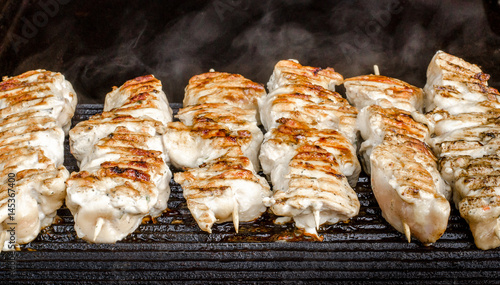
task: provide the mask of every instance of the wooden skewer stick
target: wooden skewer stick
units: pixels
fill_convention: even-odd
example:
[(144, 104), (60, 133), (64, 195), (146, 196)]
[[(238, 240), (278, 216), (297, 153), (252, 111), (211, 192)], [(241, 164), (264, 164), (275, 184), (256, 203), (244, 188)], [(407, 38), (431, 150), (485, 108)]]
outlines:
[(407, 238), (408, 243), (411, 243), (411, 233), (409, 225), (405, 222), (403, 222), (404, 229), (406, 238)]
[(313, 214), (315, 222), (316, 230), (319, 230), (320, 224), (320, 211), (316, 209), (314, 209), (313, 212)]
[(95, 242), (98, 236), (102, 229), (102, 225), (103, 226), (105, 222), (103, 218), (98, 218), (97, 222), (96, 223), (93, 239), (92, 238), (93, 242)]
[(233, 222), (235, 229), (236, 233), (238, 233), (239, 229), (239, 207), (238, 202), (234, 197), (234, 193), (233, 196), (233, 200), (234, 198), (233, 205), (233, 212), (232, 214)]
[(374, 74), (376, 75), (380, 75), (379, 69), (378, 65), (375, 65), (373, 66), (374, 70)]

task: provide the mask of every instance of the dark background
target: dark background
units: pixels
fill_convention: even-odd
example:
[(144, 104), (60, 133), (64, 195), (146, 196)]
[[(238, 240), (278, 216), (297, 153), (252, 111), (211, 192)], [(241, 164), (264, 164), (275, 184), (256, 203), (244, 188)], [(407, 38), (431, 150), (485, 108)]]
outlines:
[(424, 86), (426, 68), (433, 55), (439, 48), (482, 66), (483, 71), (492, 75), (490, 85), (500, 88), (500, 43), (498, 15), (499, 10), (495, 1), (406, 1), (398, 0), (376, 1), (310, 1), (306, 0), (286, 1), (219, 0), (207, 1), (102, 1), (46, 0), (42, 1), (16, 0), (10, 1), (0, 0), (0, 74), (11, 76), (33, 69), (40, 68), (62, 72), (73, 84), (82, 103), (102, 103), (105, 95), (114, 86), (134, 77), (150, 73), (162, 80), (166, 92), (171, 102), (182, 102), (183, 90), (191, 76), (213, 69), (241, 74), (257, 82), (266, 83), (276, 62), (281, 59), (294, 58), (307, 65), (334, 68), (346, 77), (372, 73), (373, 64), (378, 64), (382, 74), (399, 78), (420, 87)]

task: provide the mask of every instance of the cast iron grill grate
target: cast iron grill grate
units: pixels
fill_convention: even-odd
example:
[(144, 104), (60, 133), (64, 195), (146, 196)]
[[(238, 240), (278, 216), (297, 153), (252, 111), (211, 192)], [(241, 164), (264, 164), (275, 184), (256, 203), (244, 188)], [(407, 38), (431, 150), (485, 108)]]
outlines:
[[(59, 221), (43, 231), (35, 241), (23, 246), (19, 252), (5, 252), (0, 255), (0, 280), (7, 280), (11, 283), (40, 282), (55, 283), (90, 283), (95, 281), (126, 282), (181, 281), (195, 283), (251, 282), (264, 280), (270, 283), (312, 281), (325, 282), (332, 281), (350, 283), (362, 281), (373, 284), (408, 283), (418, 284), (424, 281), (430, 283), (489, 283), (499, 282), (497, 277), (500, 272), (500, 250), (481, 251), (476, 248), (467, 225), (456, 210), (452, 211), (447, 231), (439, 241), (430, 247), (425, 247), (417, 241), (407, 243), (404, 237), (385, 222), (370, 189), (369, 179), (362, 175), (356, 188), (361, 205), (360, 214), (349, 222), (321, 227), (320, 233), (324, 238), (323, 242), (313, 241), (297, 232), (292, 224), (277, 225), (272, 222), (276, 217), (267, 213), (257, 221), (240, 225), (240, 232), (236, 234), (231, 223), (215, 225), (210, 235), (200, 230), (188, 210), (180, 187), (172, 180), (169, 210), (155, 220), (147, 219), (135, 232), (116, 244), (90, 244), (78, 239), (73, 228), (73, 219), (69, 210), (64, 207), (58, 211)], [(102, 105), (78, 105), (73, 122), (74, 124), (102, 111)], [(70, 172), (78, 170), (75, 160), (69, 152), (67, 139), (65, 164)], [(175, 113), (182, 104), (172, 104)]]

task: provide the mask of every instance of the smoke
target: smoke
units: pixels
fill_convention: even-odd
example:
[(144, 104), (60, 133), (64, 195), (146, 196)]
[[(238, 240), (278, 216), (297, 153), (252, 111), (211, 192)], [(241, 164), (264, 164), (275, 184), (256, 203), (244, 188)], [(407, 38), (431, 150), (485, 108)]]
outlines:
[[(325, 67), (329, 66), (348, 76), (352, 76), (370, 72), (374, 64), (381, 64), (390, 52), (391, 37), (387, 29), (395, 13), (390, 5), (391, 1), (379, 2), (372, 1), (363, 5), (355, 1), (344, 1), (324, 7), (320, 6), (306, 9), (294, 3), (288, 6), (275, 7), (264, 15), (261, 20), (246, 29), (232, 41), (232, 48), (240, 51), (241, 55), (236, 61), (227, 66), (230, 70), (238, 66), (262, 82), (266, 82), (271, 74), (274, 64), (281, 59), (294, 58), (305, 64)], [(289, 21), (283, 11), (288, 14), (297, 15), (305, 18), (293, 18)], [(387, 15), (380, 16), (379, 9)], [(248, 62), (255, 62), (247, 68)]]
[[(82, 103), (102, 103), (105, 95), (114, 86), (134, 77), (151, 73), (161, 80), (171, 102), (182, 102), (184, 88), (192, 76), (211, 69), (241, 74), (257, 82), (266, 83), (276, 62), (282, 59), (295, 58), (304, 64), (323, 67), (332, 67), (346, 77), (372, 73), (374, 63), (379, 65), (382, 74), (399, 78), (421, 87), (425, 84), (425, 74), (428, 63), (436, 50), (441, 49), (481, 65), (485, 72), (492, 74), (492, 85), (500, 81), (500, 69), (496, 64), (500, 58), (500, 38), (490, 30), (481, 1), (447, 0), (439, 2), (421, 0), (415, 1), (395, 0), (373, 1), (292, 1), (213, 0), (209, 1), (186, 1), (178, 4), (173, 1), (147, 1), (143, 3), (123, 4), (118, 8), (115, 1), (104, 2), (82, 1), (60, 4), (56, 13), (51, 14), (47, 21), (28, 42), (20, 46), (17, 52), (3, 53), (1, 60), (5, 63), (2, 70), (4, 75), (14, 75), (31, 69), (42, 68), (62, 72), (73, 83)], [(23, 16), (28, 19), (42, 9), (34, 3)], [(18, 22), (17, 34), (24, 27)]]

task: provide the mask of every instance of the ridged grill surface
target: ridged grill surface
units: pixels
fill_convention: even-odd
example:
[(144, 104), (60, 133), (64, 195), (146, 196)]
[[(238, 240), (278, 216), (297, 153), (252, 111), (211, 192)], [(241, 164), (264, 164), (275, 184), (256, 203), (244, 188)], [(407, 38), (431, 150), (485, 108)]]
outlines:
[[(304, 281), (355, 283), (362, 281), (369, 284), (430, 283), (476, 283), (487, 284), (500, 283), (500, 250), (481, 251), (476, 248), (467, 225), (454, 208), (450, 218), (447, 231), (437, 243), (427, 248), (415, 240), (408, 244), (403, 236), (386, 223), (370, 189), (369, 179), (362, 175), (356, 188), (361, 205), (360, 214), (347, 223), (322, 226), (319, 232), (324, 238), (323, 242), (313, 241), (297, 232), (292, 224), (278, 225), (273, 223), (275, 216), (267, 214), (255, 222), (241, 224), (239, 234), (235, 233), (232, 223), (214, 225), (212, 235), (200, 230), (188, 210), (180, 187), (172, 179), (171, 186), (172, 190), (167, 211), (155, 220), (148, 219), (132, 234), (116, 244), (89, 244), (77, 238), (73, 225), (73, 218), (68, 209), (64, 207), (58, 211), (59, 221), (45, 230), (31, 243), (21, 247), (21, 251), (0, 253), (0, 279), (8, 284), (32, 282), (61, 283), (91, 283), (97, 281), (132, 283), (137, 281), (154, 283), (159, 281), (195, 283), (200, 284), (237, 282), (242, 284), (264, 281), (268, 283), (300, 283)], [(75, 124), (102, 110), (102, 105), (79, 105), (73, 120)], [(78, 170), (66, 140), (66, 165), (70, 172)], [(172, 108), (177, 111), (181, 104), (172, 104)]]

